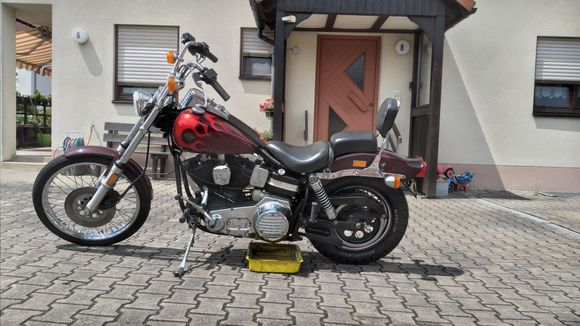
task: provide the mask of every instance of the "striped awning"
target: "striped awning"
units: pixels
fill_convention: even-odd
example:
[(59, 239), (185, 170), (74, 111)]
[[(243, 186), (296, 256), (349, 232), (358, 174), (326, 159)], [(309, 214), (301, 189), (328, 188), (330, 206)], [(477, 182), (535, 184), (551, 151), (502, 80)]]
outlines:
[(52, 73), (52, 50), (51, 31), (46, 27), (38, 27), (16, 32), (16, 64), (17, 68), (25, 69), (46, 76), (50, 76)]

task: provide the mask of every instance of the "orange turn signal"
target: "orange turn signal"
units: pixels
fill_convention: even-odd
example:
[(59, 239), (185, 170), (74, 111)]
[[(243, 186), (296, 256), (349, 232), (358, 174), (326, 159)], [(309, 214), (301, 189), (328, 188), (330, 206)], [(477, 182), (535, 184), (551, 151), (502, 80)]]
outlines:
[(400, 176), (396, 175), (390, 175), (386, 177), (385, 180), (386, 185), (394, 189), (399, 189), (401, 184), (401, 180)]
[(167, 60), (168, 63), (170, 64), (174, 64), (175, 62), (175, 52), (173, 51), (168, 51), (166, 56)]
[(400, 176), (395, 176), (395, 180), (394, 183), (393, 188), (396, 189), (400, 188)]
[(174, 76), (169, 76), (167, 80), (167, 85), (168, 89), (170, 92), (174, 92), (176, 89), (176, 77)]

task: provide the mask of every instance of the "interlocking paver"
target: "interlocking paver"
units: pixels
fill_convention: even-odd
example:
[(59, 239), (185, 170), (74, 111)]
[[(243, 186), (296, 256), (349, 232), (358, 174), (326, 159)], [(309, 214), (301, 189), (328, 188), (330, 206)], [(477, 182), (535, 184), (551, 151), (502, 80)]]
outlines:
[(254, 320), (256, 315), (259, 311), (259, 309), (238, 308), (232, 307), (227, 307), (226, 310), (228, 314), (226, 319), (219, 324), (222, 325), (253, 325), (258, 324)]
[(572, 236), (489, 205), (486, 200), (545, 218), (574, 230), (580, 223), (580, 196), (550, 198), (525, 194), (487, 199), (486, 193), (462, 194), (442, 200), (409, 199), (410, 217), (408, 233), (395, 251), (377, 263), (361, 266), (336, 264), (316, 253), (306, 240), (299, 243), (305, 259), (300, 273), (293, 275), (254, 273), (246, 269), (244, 257), (249, 240), (217, 236), (198, 232), (190, 257), (190, 272), (181, 279), (175, 278), (172, 273), (178, 262), (189, 231), (176, 221), (180, 211), (172, 200), (174, 184), (170, 181), (152, 181), (156, 194), (150, 216), (141, 230), (128, 240), (113, 246), (89, 248), (68, 243), (51, 234), (37, 219), (30, 203), (30, 192), (35, 173), (17, 170), (7, 174), (1, 170), (0, 211), (0, 323), (8, 325), (102, 325), (184, 325), (242, 325), (256, 324), (271, 325), (349, 325), (439, 325), (448, 323), (457, 325), (536, 324), (580, 324), (580, 241)]

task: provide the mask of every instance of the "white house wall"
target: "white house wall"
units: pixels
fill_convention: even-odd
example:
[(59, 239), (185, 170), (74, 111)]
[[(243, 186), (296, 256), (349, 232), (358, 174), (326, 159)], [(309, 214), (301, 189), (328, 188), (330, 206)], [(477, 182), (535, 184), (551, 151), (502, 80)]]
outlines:
[[(168, 2), (160, 2), (156, 0), (130, 0), (118, 1), (110, 0), (92, 1), (88, 0), (66, 1), (55, 0), (53, 6), (53, 120), (52, 131), (53, 147), (58, 146), (67, 131), (82, 130), (87, 141), (91, 124), (95, 125), (101, 139), (105, 121), (126, 122), (135, 122), (136, 117), (130, 104), (113, 104), (114, 74), (114, 24), (179, 25), (180, 33), (189, 32), (199, 40), (207, 42), (220, 60), (216, 65), (208, 61), (208, 65), (214, 67), (219, 75), (219, 80), (233, 98), (225, 105), (231, 112), (250, 125), (262, 130), (271, 128), (270, 121), (258, 110), (258, 105), (271, 95), (270, 81), (243, 81), (239, 79), (240, 27), (255, 27), (255, 23), (247, 1), (216, 0), (206, 1), (179, 0)], [(77, 27), (88, 31), (89, 39), (87, 43), (80, 45), (72, 40), (72, 30)], [(99, 144), (94, 135), (91, 144)], [(219, 97), (211, 90), (213, 96)]]
[(533, 109), (536, 42), (537, 36), (561, 36), (580, 37), (580, 1), (570, 0), (543, 1), (539, 0), (487, 0), (477, 2), (478, 12), (446, 33), (444, 60), (440, 138), (439, 147), (439, 161), (456, 166), (461, 170), (468, 169), (480, 172), (475, 185), (494, 188), (498, 187), (561, 191), (580, 191), (580, 119), (563, 117), (533, 117)]

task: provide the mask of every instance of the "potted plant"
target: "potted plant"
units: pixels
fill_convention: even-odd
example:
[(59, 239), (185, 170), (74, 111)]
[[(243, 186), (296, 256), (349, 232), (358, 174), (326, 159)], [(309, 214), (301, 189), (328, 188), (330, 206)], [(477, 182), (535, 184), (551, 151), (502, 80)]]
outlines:
[(274, 102), (272, 98), (269, 98), (265, 100), (265, 102), (259, 105), (260, 111), (261, 112), (265, 112), (266, 116), (270, 118), (273, 117), (274, 113)]
[(271, 130), (265, 130), (260, 133), (261, 139), (265, 142), (267, 142), (273, 139), (273, 134)]

